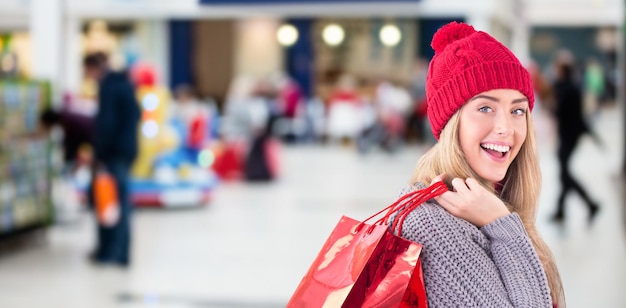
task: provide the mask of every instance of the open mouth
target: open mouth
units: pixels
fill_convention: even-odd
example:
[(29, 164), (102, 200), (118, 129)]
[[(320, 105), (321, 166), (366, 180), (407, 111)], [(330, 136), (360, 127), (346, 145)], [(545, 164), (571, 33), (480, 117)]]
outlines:
[(484, 150), (490, 155), (496, 158), (504, 158), (509, 152), (511, 148), (510, 146), (493, 144), (491, 143), (481, 143), (480, 145), (483, 150)]

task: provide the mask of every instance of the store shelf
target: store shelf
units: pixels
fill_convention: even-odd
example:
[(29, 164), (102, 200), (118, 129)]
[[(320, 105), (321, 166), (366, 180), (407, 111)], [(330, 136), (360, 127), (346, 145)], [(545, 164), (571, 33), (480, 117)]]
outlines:
[(38, 121), (40, 112), (49, 102), (49, 87), (47, 82), (15, 80), (0, 80), (0, 239), (12, 234), (49, 225), (52, 221), (53, 214), (50, 199), (50, 142), (46, 136), (38, 133)]

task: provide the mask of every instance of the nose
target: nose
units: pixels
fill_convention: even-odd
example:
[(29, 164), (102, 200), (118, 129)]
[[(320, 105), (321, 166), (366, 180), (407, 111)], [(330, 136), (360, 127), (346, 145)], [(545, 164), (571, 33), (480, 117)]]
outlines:
[(500, 111), (499, 111), (495, 118), (494, 123), (494, 127), (493, 129), (496, 134), (502, 136), (508, 136), (513, 134), (513, 126), (511, 120), (510, 114), (506, 112)]

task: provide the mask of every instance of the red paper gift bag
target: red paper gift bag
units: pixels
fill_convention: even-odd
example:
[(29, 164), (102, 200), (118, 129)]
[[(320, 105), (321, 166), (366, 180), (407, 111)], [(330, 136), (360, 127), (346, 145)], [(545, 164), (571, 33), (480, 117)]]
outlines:
[[(362, 222), (343, 216), (325, 243), (289, 301), (288, 308), (346, 307), (427, 307), (427, 302), (420, 259), (421, 245), (395, 235), (390, 230), (396, 230), (400, 235), (402, 223), (409, 212), (424, 202), (445, 192), (447, 188), (444, 183), (438, 182), (427, 188), (407, 194), (390, 206)], [(385, 211), (386, 215), (371, 225), (364, 223)], [(387, 224), (391, 216), (395, 217), (391, 226)]]

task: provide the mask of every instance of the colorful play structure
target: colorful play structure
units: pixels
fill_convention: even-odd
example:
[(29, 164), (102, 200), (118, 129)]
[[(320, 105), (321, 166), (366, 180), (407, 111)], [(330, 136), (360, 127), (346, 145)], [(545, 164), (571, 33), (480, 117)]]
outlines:
[(131, 200), (137, 206), (168, 207), (178, 207), (195, 206), (207, 203), (219, 180), (212, 167), (215, 160), (215, 148), (216, 126), (218, 118), (216, 112), (207, 106), (196, 102), (198, 111), (191, 119), (183, 119), (173, 116), (172, 110), (182, 106), (173, 106), (173, 101), (169, 92), (165, 87), (158, 85), (157, 77), (153, 68), (149, 64), (136, 63), (130, 71), (131, 77), (137, 86), (137, 93), (142, 112), (141, 121), (139, 125), (139, 153), (132, 170), (131, 191)]

